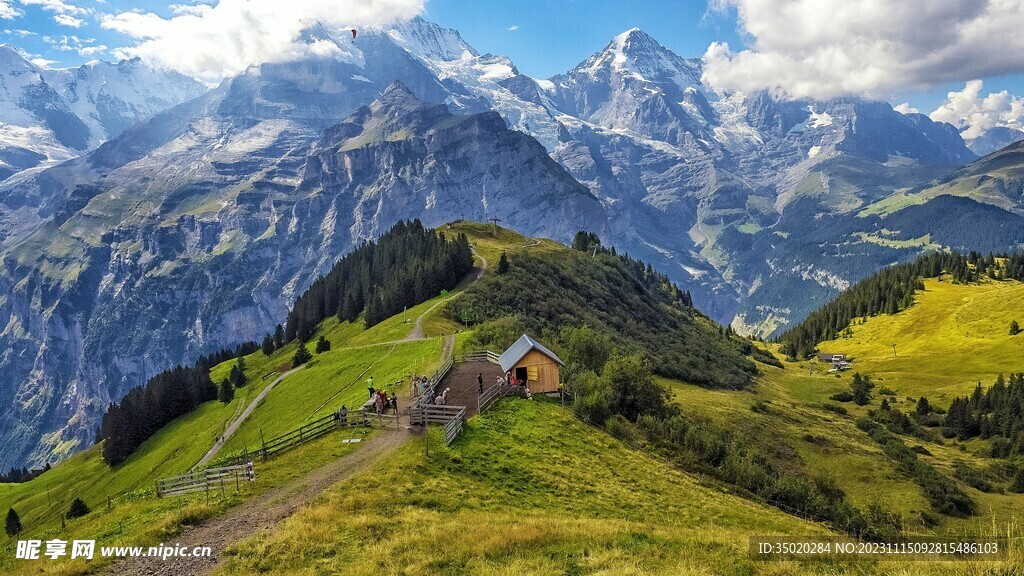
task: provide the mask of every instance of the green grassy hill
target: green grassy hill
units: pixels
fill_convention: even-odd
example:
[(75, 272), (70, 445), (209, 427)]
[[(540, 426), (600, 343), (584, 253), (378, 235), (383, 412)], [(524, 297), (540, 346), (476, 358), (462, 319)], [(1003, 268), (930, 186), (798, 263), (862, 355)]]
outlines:
[[(723, 483), (684, 456), (667, 460), (656, 444), (630, 440), (638, 430), (620, 426), (616, 437), (589, 425), (555, 403), (505, 399), (490, 412), (470, 420), (464, 434), (448, 449), (434, 429), (425, 448), (423, 436), (412, 438), (364, 472), (339, 483), (272, 531), (231, 546), (225, 573), (318, 574), (322, 573), (491, 574), (978, 574), (1022, 560), (1018, 547), (1003, 564), (938, 563), (805, 564), (751, 561), (745, 554), (750, 536), (834, 534), (825, 524), (800, 519), (737, 487)], [(248, 383), (228, 405), (212, 401), (170, 423), (113, 470), (102, 461), (98, 447), (89, 448), (26, 484), (0, 484), (0, 512), (15, 506), (30, 538), (98, 538), (101, 543), (152, 544), (169, 541), (184, 528), (315, 472), (320, 467), (360, 449), (342, 439), (376, 433), (358, 429), (332, 434), (258, 465), (258, 483), (208, 505), (202, 496), (158, 500), (153, 493), (154, 479), (187, 471), (292, 358), (294, 342), (268, 356), (259, 351), (246, 357)], [(844, 403), (847, 415), (828, 409), (830, 395), (849, 388), (850, 374), (830, 375), (822, 364), (786, 361), (784, 369), (757, 361), (758, 379), (746, 390), (716, 390), (658, 376), (686, 418), (710, 421), (756, 449), (780, 469), (831, 479), (853, 505), (863, 509), (876, 504), (899, 515), (909, 533), (1021, 536), (1017, 520), (1024, 511), (1024, 497), (1012, 493), (983, 493), (956, 480), (978, 503), (980, 515), (957, 519), (932, 512), (920, 486), (902, 470), (854, 422), (880, 401), (879, 395), (866, 408)], [(221, 457), (256, 445), (261, 437), (287, 431), (346, 404), (358, 407), (365, 396), (365, 377), (403, 393), (409, 375), (428, 373), (438, 366), (446, 337), (454, 335), (456, 350), (495, 340), (494, 322), (501, 323), (500, 308), (489, 322), (473, 327), (454, 321), (459, 303), (493, 290), (498, 257), (577, 263), (581, 255), (553, 242), (530, 240), (502, 228), (495, 238), (489, 225), (462, 223), (452, 227), (468, 235), (486, 272), (480, 285), (467, 279), (447, 298), (434, 298), (365, 330), (363, 322), (324, 321), (311, 340), (324, 336), (333, 347), (277, 385), (219, 453)], [(927, 280), (914, 305), (896, 315), (875, 317), (853, 326), (851, 336), (822, 344), (821, 349), (853, 356), (856, 368), (897, 393), (889, 401), (908, 411), (921, 393), (940, 406), (1000, 373), (1021, 369), (1021, 343), (1006, 334), (1014, 310), (1024, 310), (1024, 284), (1009, 281), (962, 285)], [(996, 477), (991, 460), (982, 456), (983, 442), (904, 440), (927, 451), (921, 458), (952, 477), (957, 461)], [(13, 539), (0, 536), (0, 572), (80, 574), (96, 569), (83, 563), (13, 561)], [(745, 340), (720, 334), (699, 315), (700, 329), (741, 360)], [(61, 528), (60, 519), (74, 496), (85, 500), (94, 512)], [(232, 361), (211, 370), (215, 382), (227, 377)], [(555, 332), (555, 321), (541, 325)]]
[[(1008, 324), (1019, 315), (1024, 319), (1024, 282), (987, 280), (970, 284), (954, 284), (948, 278), (924, 280), (925, 289), (916, 293), (914, 304), (900, 313), (855, 320), (848, 336), (820, 343), (819, 350), (851, 356), (854, 368), (842, 373), (829, 372), (830, 365), (815, 359), (785, 363), (785, 370), (767, 366), (751, 394), (712, 391), (671, 381), (677, 401), (689, 412), (703, 415), (729, 426), (791, 466), (832, 477), (855, 504), (865, 506), (874, 501), (901, 516), (908, 532), (947, 534), (1020, 534), (1019, 520), (1024, 514), (1024, 496), (1006, 491), (1013, 463), (987, 457), (987, 442), (976, 439), (964, 442), (942, 438), (934, 428), (936, 442), (903, 435), (905, 444), (927, 452), (918, 456), (952, 479), (978, 504), (978, 515), (960, 519), (933, 512), (920, 486), (883, 453), (881, 447), (855, 426), (856, 420), (879, 408), (882, 399), (905, 413), (913, 413), (919, 396), (926, 396), (932, 405), (946, 408), (954, 396), (968, 396), (979, 382), (989, 387), (1000, 373), (1024, 370), (1024, 338), (1009, 336)], [(850, 389), (853, 373), (870, 374), (876, 385), (873, 400), (866, 406), (834, 402), (830, 396)], [(994, 492), (981, 492), (956, 477), (957, 466), (973, 469), (995, 485)], [(840, 414), (828, 408), (838, 406), (848, 414)]]

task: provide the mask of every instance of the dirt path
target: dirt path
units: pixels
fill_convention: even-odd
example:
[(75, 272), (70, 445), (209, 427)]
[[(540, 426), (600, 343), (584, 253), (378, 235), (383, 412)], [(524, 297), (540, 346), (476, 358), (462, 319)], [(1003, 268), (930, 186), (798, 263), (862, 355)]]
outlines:
[[(413, 329), (402, 341), (424, 340), (426, 337), (425, 333), (422, 327), (422, 321), (424, 317), (433, 311), (439, 306), (451, 300), (447, 299), (439, 302), (432, 306), (416, 318)], [(482, 256), (477, 254), (474, 249), (474, 253), (481, 259), (481, 265), (477, 273), (470, 283), (465, 287), (467, 289), (478, 282), (482, 278), (486, 271), (488, 266), (488, 261)], [(452, 297), (457, 297), (460, 293)]]
[(107, 566), (103, 573), (113, 575), (144, 576), (200, 576), (210, 574), (220, 566), (225, 548), (249, 537), (274, 530), (277, 524), (310, 502), (325, 489), (366, 469), (414, 436), (406, 430), (383, 429), (360, 445), (356, 451), (345, 457), (331, 462), (308, 475), (271, 490), (231, 509), (223, 515), (209, 519), (166, 544), (171, 545), (177, 544), (187, 547), (210, 546), (214, 555), (210, 558), (171, 558), (164, 560), (157, 558), (131, 558)]
[(213, 458), (237, 430), (240, 425), (245, 421), (273, 388), (285, 378), (303, 368), (303, 365), (282, 374), (262, 390), (253, 400), (236, 420), (232, 422), (221, 436), (210, 449), (192, 469), (194, 470), (203, 466)]

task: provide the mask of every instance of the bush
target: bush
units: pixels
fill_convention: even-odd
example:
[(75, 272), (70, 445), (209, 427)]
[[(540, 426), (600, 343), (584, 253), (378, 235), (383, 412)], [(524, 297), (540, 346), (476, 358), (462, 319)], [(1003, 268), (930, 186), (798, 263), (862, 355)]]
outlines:
[(79, 518), (87, 514), (92, 510), (79, 498), (75, 498), (72, 502), (66, 516), (69, 519)]
[(848, 413), (847, 409), (843, 407), (836, 404), (824, 403), (820, 406), (824, 409), (841, 415), (847, 415)]
[(853, 401), (853, 396), (850, 392), (844, 391), (832, 395), (829, 398), (834, 401), (841, 402), (849, 402)]
[(979, 471), (971, 467), (965, 462), (957, 459), (954, 463), (954, 477), (964, 482), (968, 485), (980, 491), (988, 493), (993, 491), (993, 486), (985, 476)]
[(899, 439), (877, 423), (862, 417), (857, 422), (857, 426), (866, 433), (876, 442), (881, 445), (884, 453), (898, 464), (900, 468), (915, 479), (925, 492), (926, 497), (934, 508), (941, 513), (953, 516), (965, 516), (974, 514), (976, 504), (954, 482), (939, 472), (931, 465), (918, 459), (917, 454)]
[(1009, 491), (1016, 493), (1024, 493), (1024, 465), (1019, 465), (1009, 487)]

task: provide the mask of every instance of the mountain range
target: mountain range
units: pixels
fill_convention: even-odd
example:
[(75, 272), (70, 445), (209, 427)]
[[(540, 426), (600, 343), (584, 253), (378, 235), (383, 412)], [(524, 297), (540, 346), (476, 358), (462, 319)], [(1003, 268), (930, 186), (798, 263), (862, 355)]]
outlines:
[(431, 227), (459, 218), (500, 221), (523, 233), (566, 241), (580, 228), (597, 232), (605, 244), (652, 262), (691, 293), (700, 309), (743, 332), (767, 336), (800, 319), (839, 291), (882, 267), (940, 247), (1001, 251), (1024, 243), (1019, 161), (1011, 147), (978, 161), (953, 126), (895, 111), (886, 103), (847, 98), (824, 101), (776, 101), (768, 93), (718, 94), (701, 83), (701, 61), (677, 56), (640, 29), (629, 30), (566, 73), (542, 81), (522, 74), (508, 58), (474, 51), (456, 32), (418, 18), (392, 27), (361, 31), (358, 37), (317, 25), (303, 32), (306, 40), (333, 44), (332, 56), (258, 65), (208, 91), (187, 78), (134, 61), (90, 64), (76, 71), (41, 71), (13, 50), (0, 50), (4, 87), (0, 112), (17, 111), (24, 125), (49, 137), (53, 149), (36, 149), (12, 141), (8, 176), (0, 184), (0, 348), (0, 437), (7, 442), (0, 467), (64, 457), (89, 442), (105, 405), (160, 370), (271, 331), (297, 295), (347, 251), (386, 230), (398, 218), (418, 218)]

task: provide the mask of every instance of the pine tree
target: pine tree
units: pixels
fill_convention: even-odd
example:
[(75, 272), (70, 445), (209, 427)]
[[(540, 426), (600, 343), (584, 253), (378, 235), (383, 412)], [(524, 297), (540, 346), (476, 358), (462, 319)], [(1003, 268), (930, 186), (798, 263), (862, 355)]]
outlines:
[(283, 327), (280, 323), (275, 327), (274, 340), (275, 349), (281, 348), (285, 343), (285, 332)]
[(853, 381), (851, 385), (851, 392), (853, 397), (853, 401), (858, 405), (862, 406), (868, 404), (871, 398), (871, 390), (875, 387), (869, 376), (863, 376), (859, 373), (855, 373), (853, 377)]
[(508, 272), (510, 266), (509, 261), (505, 252), (502, 252), (498, 263), (497, 272), (498, 275), (502, 275)]
[(312, 357), (305, 345), (300, 344), (297, 349), (293, 357), (292, 362), (292, 367), (297, 367), (306, 363), (310, 361)]
[(71, 504), (66, 516), (68, 519), (72, 519), (84, 516), (92, 510), (79, 498), (75, 498)]
[(331, 342), (321, 335), (317, 341), (315, 348), (315, 353), (320, 354), (331, 349)]
[(20, 534), (22, 527), (20, 517), (16, 511), (12, 508), (10, 508), (7, 514), (5, 524), (5, 531), (7, 535), (12, 537)]
[(273, 338), (269, 333), (264, 337), (261, 348), (264, 355), (268, 356), (272, 355), (276, 348), (275, 343)]
[(240, 356), (232, 367), (229, 378), (230, 382), (234, 387), (239, 388), (244, 387), (247, 383), (247, 379), (245, 375), (245, 367), (246, 369), (244, 358)]
[(228, 379), (223, 379), (220, 384), (218, 391), (218, 400), (223, 403), (226, 404), (230, 403), (233, 399), (235, 394), (234, 387)]
[(926, 397), (922, 396), (918, 400), (916, 408), (916, 413), (919, 417), (923, 417), (928, 415), (932, 411), (931, 407)]

